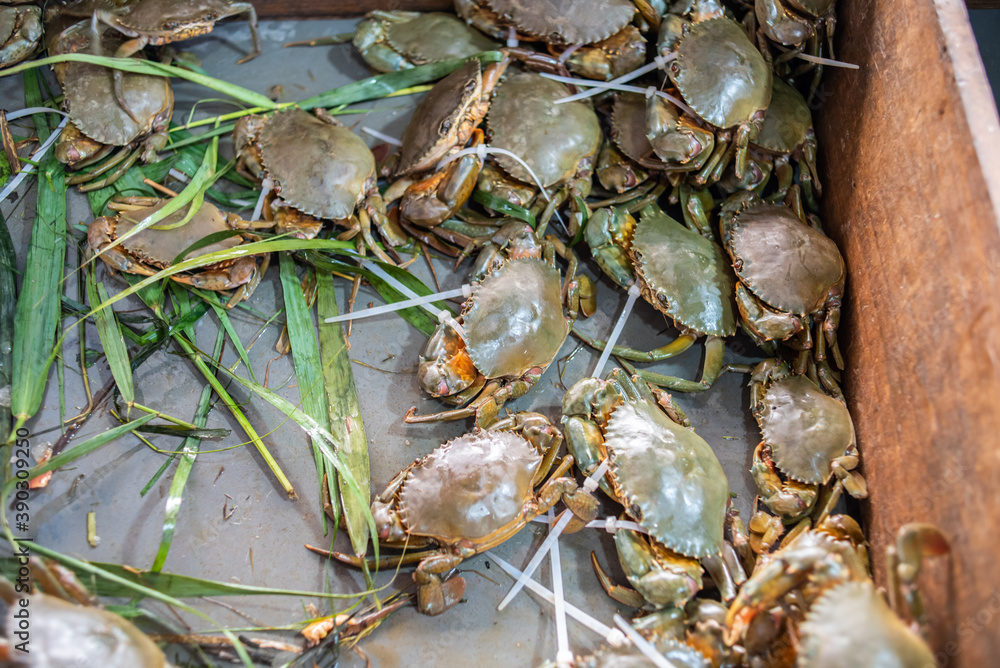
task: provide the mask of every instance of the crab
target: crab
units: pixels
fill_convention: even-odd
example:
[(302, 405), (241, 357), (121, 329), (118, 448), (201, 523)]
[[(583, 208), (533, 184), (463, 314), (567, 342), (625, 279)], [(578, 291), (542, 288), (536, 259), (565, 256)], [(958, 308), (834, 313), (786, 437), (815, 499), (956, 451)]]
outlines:
[[(81, 62), (63, 63), (54, 69), (65, 94), (65, 106), (70, 116), (70, 122), (56, 145), (55, 154), (58, 160), (74, 170), (95, 164), (120, 146), (119, 151), (97, 169), (68, 179), (68, 184), (82, 184), (81, 191), (93, 190), (112, 184), (139, 159), (148, 163), (158, 160), (157, 152), (166, 146), (168, 139), (167, 131), (174, 105), (173, 92), (168, 78), (125, 72), (121, 80), (123, 106), (116, 101), (112, 69)], [(122, 39), (113, 32), (100, 35), (98, 44), (93, 44), (93, 32), (85, 20), (53, 34), (48, 41), (50, 55), (95, 50), (104, 55), (112, 55)]]
[(655, 95), (645, 99), (638, 93), (622, 93), (614, 101), (611, 119), (611, 137), (618, 148), (629, 158), (642, 168), (662, 172), (697, 172), (706, 164), (715, 147), (715, 131), (704, 128), (696, 121), (669, 102)]
[[(168, 201), (155, 198), (132, 197), (116, 199), (108, 207), (121, 212), (116, 215), (97, 218), (89, 226), (87, 239), (88, 247), (113, 269), (129, 273), (150, 276), (171, 265), (190, 246), (209, 235), (234, 230), (250, 230), (263, 225), (240, 219), (236, 214), (225, 214), (208, 202), (203, 202), (193, 218), (182, 226), (166, 229), (184, 218), (186, 209), (170, 214), (158, 225), (147, 228), (116, 245), (116, 240), (134, 227), (140, 221), (163, 208)], [(266, 270), (267, 256), (262, 262), (253, 255), (204, 266), (195, 272), (172, 275), (173, 280), (193, 287), (216, 291), (237, 290), (229, 303), (229, 308), (250, 296)], [(239, 246), (244, 240), (238, 235), (228, 237), (192, 252), (187, 259)]]
[[(419, 65), (472, 56), (478, 53), (496, 49), (498, 44), (453, 15), (437, 12), (428, 13), (394, 10), (376, 10), (368, 14), (358, 25), (354, 33), (348, 36), (369, 67), (380, 72), (398, 71)], [(329, 40), (316, 40), (306, 43), (294, 43), (285, 46), (347, 41), (342, 38), (334, 38)]]
[[(822, 42), (824, 35), (829, 57), (833, 57), (833, 40), (836, 24), (835, 0), (755, 0), (753, 13), (760, 32), (769, 40), (777, 44), (793, 48), (775, 57), (774, 62), (777, 69), (804, 51), (814, 56), (820, 56), (822, 51)], [(811, 63), (805, 63), (798, 72), (803, 72), (816, 68), (813, 83), (814, 90), (822, 74), (822, 66)]]
[(21, 4), (27, 0), (4, 0), (0, 5), (0, 68), (12, 66), (26, 59), (35, 53), (41, 45), (43, 30), (40, 7)]
[[(836, 244), (819, 229), (818, 219), (804, 214), (799, 205), (794, 209), (784, 205), (763, 203), (754, 193), (742, 192), (729, 198), (722, 206), (720, 229), (724, 247), (732, 260), (737, 277), (736, 299), (744, 327), (757, 342), (785, 341), (801, 352), (794, 368), (800, 374), (808, 362), (808, 351), (813, 348), (813, 358), (818, 365), (826, 365), (828, 349), (838, 368), (844, 368), (836, 338), (846, 274), (844, 260)], [(793, 186), (786, 201), (796, 205), (798, 189)], [(812, 330), (814, 322), (817, 331), (814, 346)]]
[[(697, 382), (660, 376), (656, 382), (679, 391), (701, 391), (710, 388), (720, 374), (724, 353), (724, 338), (736, 333), (736, 312), (734, 300), (734, 279), (717, 244), (673, 219), (654, 204), (643, 210), (639, 223), (623, 208), (601, 209), (594, 213), (584, 232), (584, 237), (601, 269), (623, 288), (637, 284), (644, 299), (671, 321), (681, 334), (673, 341), (647, 353), (617, 346), (613, 350), (618, 358), (632, 361), (653, 362), (670, 358), (686, 350), (701, 336), (705, 336), (705, 356), (701, 381)], [(604, 343), (581, 338), (595, 347), (603, 348)]]
[(471, 138), (474, 145), (482, 142), (482, 133), (478, 128), (486, 114), (493, 89), (509, 63), (505, 59), (488, 66), (484, 72), (478, 60), (471, 59), (435, 85), (417, 107), (403, 136), (402, 145), (395, 172), (398, 178), (385, 193), (387, 203), (401, 196), (400, 213), (402, 219), (422, 227), (434, 227), (453, 215), (468, 199), (475, 187), (483, 161), (475, 154), (465, 155), (438, 170), (438, 163), (445, 157), (464, 148)]
[(298, 109), (289, 109), (267, 117), (252, 115), (238, 119), (234, 132), (234, 143), (237, 154), (237, 171), (251, 179), (273, 185), (273, 196), (265, 209), (266, 216), (275, 220), (278, 232), (291, 231), (302, 237), (312, 238), (318, 234), (324, 220), (331, 220), (350, 229), (341, 238), (354, 238), (360, 231), (359, 246), (367, 245), (383, 262), (393, 261), (376, 242), (371, 232), (372, 220), (390, 246), (403, 245), (409, 238), (386, 216), (384, 203), (376, 185), (375, 159), (371, 151), (361, 138), (323, 111), (314, 115)]
[(751, 409), (761, 431), (763, 439), (754, 451), (751, 471), (764, 504), (786, 524), (793, 522), (812, 510), (817, 500), (819, 488), (835, 478), (838, 492), (818, 510), (822, 514), (839, 498), (839, 490), (843, 489), (856, 498), (866, 498), (867, 490), (865, 480), (855, 469), (859, 462), (853, 422), (844, 402), (826, 394), (818, 384), (805, 375), (792, 375), (787, 365), (778, 359), (768, 359), (751, 369)]
[(593, 554), (591, 559), (604, 589), (613, 599), (636, 608), (682, 607), (703, 587), (702, 568), (708, 570), (723, 600), (731, 601), (745, 576), (735, 549), (726, 539), (726, 530), (733, 530), (728, 481), (711, 447), (689, 428), (683, 414), (664, 393), (657, 399), (647, 384), (616, 369), (606, 379), (590, 378), (577, 382), (563, 398), (563, 429), (569, 450), (583, 474), (592, 475), (602, 461), (608, 460), (609, 467), (599, 486), (613, 499), (624, 506), (626, 514), (648, 532), (648, 536), (621, 528), (614, 533), (620, 563), (633, 590), (613, 583)]
[(772, 92), (772, 72), (768, 63), (750, 40), (740, 25), (725, 16), (711, 18), (690, 23), (682, 19), (676, 24), (664, 22), (658, 47), (661, 54), (674, 57), (667, 67), (667, 75), (685, 102), (701, 120), (724, 132), (716, 133), (715, 149), (696, 178), (698, 185), (704, 185), (712, 174), (718, 174), (720, 164), (734, 159), (737, 176), (742, 176), (747, 169), (749, 142), (759, 134)]
[[(397, 557), (384, 557), (371, 564), (378, 568), (394, 568), (401, 564), (418, 562), (413, 578), (417, 585), (417, 609), (428, 615), (440, 614), (462, 599), (465, 589), (464, 577), (445, 577), (465, 560), (509, 539), (534, 518), (544, 513), (562, 499), (572, 517), (565, 531), (578, 531), (597, 515), (597, 500), (566, 473), (572, 468), (573, 457), (557, 458), (564, 437), (541, 413), (515, 413), (491, 426), (452, 439), (398, 473), (371, 506), (380, 544), (386, 548), (417, 550)], [(348, 564), (361, 566), (359, 557), (309, 548)]]
[(631, 160), (611, 141), (606, 141), (600, 152), (595, 170), (598, 181), (604, 189), (621, 194), (633, 190), (648, 180), (650, 174)]
[[(753, 638), (760, 625), (775, 627), (775, 617), (783, 623), (789, 653), (801, 668), (833, 668), (841, 666), (880, 665), (920, 668), (936, 665), (933, 653), (921, 637), (922, 610), (915, 584), (924, 558), (946, 554), (950, 548), (944, 535), (932, 525), (913, 523), (900, 528), (895, 545), (886, 552), (891, 608), (877, 591), (868, 575), (867, 554), (859, 526), (849, 518), (833, 516), (814, 528), (788, 536), (779, 549), (754, 572), (731, 605), (727, 618), (727, 639), (731, 642)], [(747, 642), (748, 655), (759, 651)], [(761, 652), (774, 651), (766, 646)]]
[(631, 0), (551, 0), (541, 3), (524, 0), (456, 0), (456, 10), (467, 22), (496, 39), (506, 38), (512, 29), (520, 39), (528, 41), (545, 41), (553, 57), (558, 57), (575, 73), (586, 78), (608, 80), (622, 75), (642, 65), (645, 60), (646, 42), (639, 29), (630, 24), (636, 14), (636, 4)]
[(752, 142), (753, 147), (764, 152), (778, 179), (778, 191), (768, 199), (778, 202), (785, 197), (793, 184), (794, 170), (791, 163), (794, 159), (798, 167), (798, 183), (810, 208), (815, 209), (815, 196), (821, 195), (822, 187), (817, 174), (817, 143), (810, 110), (803, 96), (793, 87), (779, 78), (774, 78), (772, 97), (759, 135)]
[[(588, 276), (576, 276), (577, 261), (575, 255), (553, 236), (540, 241), (533, 230), (523, 222), (513, 221), (502, 227), (481, 252), (471, 272), (472, 293), (458, 318), (444, 318), (428, 340), (418, 370), (418, 378), (423, 391), (461, 407), (433, 415), (416, 416), (414, 407), (405, 416), (406, 422), (424, 422), (475, 417), (477, 426), (487, 426), (497, 419), (498, 411), (506, 402), (526, 394), (554, 359), (566, 338), (571, 324), (579, 315), (590, 316), (596, 307), (595, 287)], [(569, 266), (562, 282), (554, 262), (557, 253), (567, 258)]]
[[(172, 668), (162, 650), (130, 621), (123, 617), (98, 607), (96, 599), (81, 585), (72, 572), (52, 562), (44, 562), (32, 556), (27, 563), (32, 575), (31, 594), (20, 579), (16, 585), (0, 578), (0, 598), (8, 607), (5, 623), (6, 638), (0, 640), (0, 663), (11, 668), (29, 668), (33, 666), (72, 666), (99, 665), (103, 668)], [(30, 634), (25, 632), (25, 620), (30, 618)]]
[(572, 212), (569, 232), (574, 236), (584, 216), (581, 204), (590, 191), (593, 171), (602, 140), (599, 121), (591, 106), (582, 102), (573, 102), (556, 105), (555, 101), (568, 95), (569, 91), (564, 85), (532, 72), (521, 72), (507, 77), (495, 90), (487, 117), (489, 146), (512, 152), (525, 161), (538, 178), (537, 184), (528, 170), (515, 160), (505, 155), (493, 156), (496, 162), (506, 175), (521, 183), (533, 184), (544, 189), (548, 195), (538, 222), (539, 228), (543, 230), (557, 208), (569, 199)]

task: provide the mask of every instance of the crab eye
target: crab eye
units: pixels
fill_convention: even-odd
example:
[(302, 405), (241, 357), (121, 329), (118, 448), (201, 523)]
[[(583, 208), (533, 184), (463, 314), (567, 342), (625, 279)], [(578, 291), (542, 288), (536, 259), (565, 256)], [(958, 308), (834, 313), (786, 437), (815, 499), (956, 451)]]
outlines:
[(179, 24), (174, 21), (167, 21), (163, 23), (163, 29), (168, 30), (173, 30), (177, 28)]
[(450, 131), (451, 127), (452, 127), (452, 123), (450, 119), (446, 119), (440, 124), (439, 133), (444, 134)]

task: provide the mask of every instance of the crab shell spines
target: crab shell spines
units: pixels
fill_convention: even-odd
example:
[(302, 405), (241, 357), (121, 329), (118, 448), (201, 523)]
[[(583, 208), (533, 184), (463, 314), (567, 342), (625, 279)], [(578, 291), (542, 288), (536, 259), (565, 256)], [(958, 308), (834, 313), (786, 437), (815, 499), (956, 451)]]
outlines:
[(842, 583), (828, 590), (813, 604), (801, 626), (802, 637), (798, 665), (804, 668), (835, 668), (843, 666), (877, 665), (898, 668), (924, 668), (938, 664), (928, 645), (907, 627), (891, 610), (870, 581)]
[(386, 40), (392, 48), (417, 64), (443, 61), (448, 59), (465, 57), (496, 48), (497, 44), (453, 15), (436, 12), (421, 15), (411, 20), (391, 23), (386, 30)]
[[(115, 16), (114, 22), (123, 28), (139, 34), (162, 33), (171, 33), (179, 29), (189, 28), (185, 35), (189, 37), (210, 32), (215, 21), (230, 15), (232, 3), (228, 0), (166, 0), (141, 0), (125, 12)], [(199, 29), (193, 30), (196, 25)]]
[(677, 49), (677, 57), (668, 69), (669, 76), (689, 106), (704, 120), (719, 128), (729, 128), (759, 118), (767, 108), (772, 93), (772, 72), (766, 61), (738, 24), (724, 16), (688, 25)]
[(375, 160), (370, 150), (361, 138), (345, 127), (330, 124), (304, 111), (292, 110), (277, 113), (268, 120), (260, 132), (259, 140), (265, 169), (276, 184), (282, 200), (307, 215), (336, 220), (350, 218), (375, 175)]
[[(491, 145), (511, 151), (526, 161), (538, 176), (545, 187), (564, 183), (575, 176), (581, 162), (589, 156), (596, 156), (602, 140), (600, 125), (592, 106), (581, 102), (554, 105), (555, 100), (568, 96), (570, 91), (562, 84), (545, 78), (535, 73), (524, 72), (511, 76), (496, 88), (487, 118), (487, 124), (492, 136)], [(529, 173), (516, 161), (501, 154), (495, 158), (504, 171), (515, 178), (528, 183), (534, 183)]]
[(682, 225), (663, 212), (651, 208), (645, 211), (633, 234), (630, 252), (636, 271), (641, 278), (640, 285), (644, 298), (683, 327), (719, 337), (733, 336), (736, 330), (734, 294), (734, 281), (720, 249), (715, 243)]
[[(122, 242), (122, 247), (130, 253), (159, 266), (167, 266), (182, 252), (194, 243), (210, 234), (230, 230), (222, 212), (213, 205), (204, 201), (195, 216), (187, 223), (179, 228), (165, 230), (147, 228)], [(148, 208), (119, 214), (115, 228), (115, 236), (122, 237), (140, 221), (167, 205), (165, 201)], [(186, 260), (217, 251), (229, 249), (242, 244), (240, 236), (232, 236), (197, 250), (188, 255)], [(166, 217), (158, 225), (166, 226), (179, 221), (187, 214), (186, 210), (182, 209)]]
[(482, 538), (520, 520), (524, 503), (533, 496), (532, 479), (541, 461), (541, 456), (526, 439), (512, 432), (477, 430), (444, 444), (415, 465), (409, 473), (399, 494), (399, 508), (408, 533), (428, 537), (445, 544)]
[(810, 484), (821, 484), (827, 482), (832, 474), (831, 462), (837, 457), (844, 455), (855, 442), (855, 434), (852, 419), (846, 406), (826, 394), (805, 376), (791, 376), (772, 383), (765, 392), (757, 420), (765, 441), (771, 446), (772, 460), (791, 479)]
[(725, 516), (729, 495), (728, 483), (721, 465), (709, 445), (693, 432), (673, 422), (657, 407), (647, 401), (628, 401), (618, 406), (612, 414), (605, 433), (605, 443), (610, 457), (610, 470), (621, 493), (620, 498), (632, 512), (640, 511), (636, 519), (653, 537), (668, 548), (688, 557), (701, 558), (719, 554), (722, 548)]
[(469, 355), (477, 369), (487, 378), (514, 377), (522, 376), (532, 368), (549, 366), (568, 335), (568, 326), (562, 305), (560, 275), (557, 269), (538, 259), (511, 260), (483, 279), (475, 289), (471, 301), (462, 315)]
[(403, 135), (397, 174), (402, 175), (433, 168), (435, 163), (443, 157), (451, 147), (468, 140), (468, 136), (462, 137), (457, 134), (458, 126), (473, 104), (477, 104), (482, 88), (482, 75), (480, 63), (472, 58), (436, 84), (418, 105)]
[(734, 268), (739, 279), (761, 300), (780, 310), (802, 316), (812, 313), (822, 307), (830, 289), (843, 280), (846, 271), (843, 258), (835, 243), (819, 231), (801, 222), (789, 208), (780, 205), (760, 204), (744, 208), (723, 224), (727, 249), (734, 262)]
[(637, 12), (632, 0), (486, 0), (487, 7), (502, 18), (512, 21), (519, 31), (556, 44), (578, 44), (585, 45), (605, 39), (623, 29)]

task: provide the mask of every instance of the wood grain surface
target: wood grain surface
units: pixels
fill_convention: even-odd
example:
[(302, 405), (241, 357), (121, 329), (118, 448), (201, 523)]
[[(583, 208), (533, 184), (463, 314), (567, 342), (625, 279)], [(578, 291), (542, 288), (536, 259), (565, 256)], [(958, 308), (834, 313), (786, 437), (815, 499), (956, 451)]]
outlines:
[(314, 0), (252, 0), (260, 19), (300, 19), (346, 17), (361, 15), (376, 9), (435, 11), (452, 11), (454, 6), (452, 0), (328, 0), (318, 2)]
[(1000, 0), (966, 0), (967, 6), (972, 9), (1000, 9)]
[(913, 521), (932, 521), (951, 538), (952, 555), (929, 566), (920, 578), (931, 626), (931, 641), (941, 667), (995, 665), (1000, 652), (1000, 567), (997, 563), (1000, 520), (1000, 271), (1000, 126), (962, 0), (842, 0), (838, 5), (838, 58), (861, 65), (861, 71), (831, 71), (824, 82), (823, 105), (816, 113), (825, 179), (824, 217), (829, 233), (842, 247), (849, 269), (843, 331), (849, 364), (843, 381), (855, 419), (870, 496), (863, 508), (878, 582), (885, 584), (884, 551), (902, 524)]

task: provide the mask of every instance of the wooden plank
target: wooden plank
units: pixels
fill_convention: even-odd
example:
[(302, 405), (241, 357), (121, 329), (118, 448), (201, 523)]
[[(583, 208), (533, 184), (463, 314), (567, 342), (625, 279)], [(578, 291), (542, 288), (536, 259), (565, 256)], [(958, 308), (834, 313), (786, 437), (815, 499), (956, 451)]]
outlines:
[(951, 537), (952, 555), (929, 567), (921, 577), (938, 666), (992, 666), (1000, 652), (1000, 571), (996, 563), (1000, 517), (1000, 285), (1000, 157), (993, 148), (1000, 142), (1000, 125), (962, 0), (843, 0), (838, 5), (839, 59), (860, 64), (862, 70), (828, 72), (816, 117), (825, 177), (824, 219), (831, 235), (842, 247), (849, 269), (843, 333), (849, 366), (843, 379), (855, 420), (871, 497), (862, 508), (871, 540), (877, 581), (885, 584), (884, 551), (904, 522), (931, 521)]
[(304, 19), (345, 17), (361, 15), (376, 9), (427, 11), (453, 11), (454, 5), (451, 0), (340, 0), (333, 2), (317, 2), (313, 0), (252, 0), (260, 19)]
[(1000, 9), (1000, 0), (965, 0), (969, 9)]

